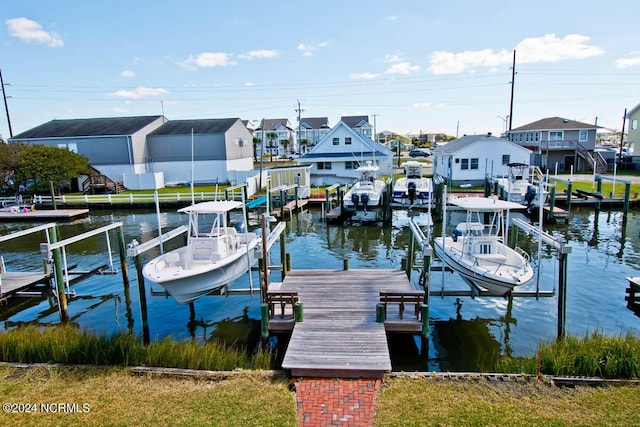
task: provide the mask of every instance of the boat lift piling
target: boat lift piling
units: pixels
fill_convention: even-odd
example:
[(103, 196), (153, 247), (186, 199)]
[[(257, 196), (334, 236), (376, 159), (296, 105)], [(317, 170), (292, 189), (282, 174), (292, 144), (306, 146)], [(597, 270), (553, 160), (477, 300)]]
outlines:
[(567, 257), (571, 252), (571, 248), (563, 239), (559, 239), (540, 229), (518, 218), (513, 218), (512, 224), (526, 233), (536, 237), (540, 241), (550, 246), (558, 252), (558, 259), (560, 264), (558, 272), (558, 318), (557, 337), (559, 340), (564, 338), (565, 334), (566, 320), (566, 299), (567, 277)]
[(134, 262), (136, 269), (142, 321), (143, 337), (143, 341), (146, 346), (150, 343), (150, 337), (146, 296), (144, 277), (142, 274), (143, 262), (140, 255), (145, 252), (155, 247), (160, 245), (164, 242), (188, 232), (188, 226), (183, 225), (166, 233), (162, 234), (162, 236), (140, 244), (136, 240), (127, 246), (127, 255), (134, 258)]
[[(110, 262), (109, 265), (111, 273), (116, 274), (118, 270), (114, 270), (110, 244), (109, 231), (114, 229), (118, 229), (118, 248), (121, 264), (121, 268), (123, 280), (123, 284), (126, 289), (129, 285), (127, 271), (126, 256), (122, 226), (122, 222), (118, 222), (59, 241), (58, 240), (57, 231), (53, 227), (50, 242), (40, 244), (40, 250), (45, 261), (53, 264), (53, 269), (57, 292), (59, 310), (61, 321), (65, 322), (69, 320), (67, 301), (65, 289), (68, 292), (71, 282), (69, 268), (67, 263), (66, 246), (103, 233), (105, 234), (109, 255)], [(101, 267), (93, 271), (84, 274), (83, 277), (89, 274), (102, 273)]]
[(631, 182), (627, 180), (616, 179), (616, 177), (609, 177), (598, 174), (594, 177), (597, 184), (597, 192), (602, 194), (602, 180), (608, 180), (613, 182), (613, 187), (611, 195), (611, 198), (613, 198), (615, 189), (615, 183), (620, 182), (625, 184), (625, 189), (623, 205), (623, 229), (626, 226), (629, 207), (630, 199), (630, 194)]

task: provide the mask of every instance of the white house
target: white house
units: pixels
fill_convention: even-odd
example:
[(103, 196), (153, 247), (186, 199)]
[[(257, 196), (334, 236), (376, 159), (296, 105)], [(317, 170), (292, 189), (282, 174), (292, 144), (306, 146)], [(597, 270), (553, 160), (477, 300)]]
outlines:
[(436, 148), (433, 152), (433, 173), (445, 177), (448, 184), (458, 186), (463, 184), (482, 185), (486, 176), (499, 176), (506, 175), (508, 170), (506, 165), (510, 163), (530, 163), (531, 151), (503, 138), (498, 138), (488, 135), (467, 135), (456, 139)]
[(393, 154), (390, 150), (375, 142), (341, 120), (336, 126), (309, 151), (298, 159), (298, 163), (307, 163), (312, 165), (311, 172), (311, 184), (320, 186), (352, 182), (358, 175), (356, 170), (359, 165), (363, 165), (370, 161), (379, 166), (379, 175), (393, 175)]

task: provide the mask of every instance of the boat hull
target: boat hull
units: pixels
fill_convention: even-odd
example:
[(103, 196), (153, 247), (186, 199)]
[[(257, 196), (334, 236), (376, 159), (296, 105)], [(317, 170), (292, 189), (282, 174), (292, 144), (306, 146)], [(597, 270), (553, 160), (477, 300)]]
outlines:
[(486, 290), (494, 295), (503, 296), (507, 294), (517, 286), (525, 285), (533, 279), (533, 270), (527, 262), (511, 248), (505, 247), (506, 251), (511, 251), (510, 257), (518, 259), (522, 264), (518, 267), (493, 262), (489, 262), (483, 265), (477, 261), (481, 258), (462, 254), (462, 249), (452, 238), (448, 237), (439, 237), (434, 240), (434, 249), (437, 255), (442, 261), (459, 274), (469, 283), (476, 287)]
[(393, 202), (397, 204), (410, 206), (411, 205), (428, 205), (430, 201), (432, 187), (430, 179), (426, 178), (415, 179), (413, 178), (399, 178), (395, 184), (392, 193)]
[(241, 245), (235, 253), (224, 259), (216, 262), (192, 260), (179, 266), (161, 266), (162, 262), (167, 259), (167, 255), (176, 254), (180, 257), (188, 257), (188, 248), (184, 247), (167, 253), (156, 258), (147, 263), (143, 269), (143, 275), (147, 280), (159, 284), (180, 304), (188, 304), (203, 296), (219, 290), (249, 271), (250, 267), (256, 263), (260, 255), (259, 246), (260, 238), (249, 241), (247, 256), (247, 245)]

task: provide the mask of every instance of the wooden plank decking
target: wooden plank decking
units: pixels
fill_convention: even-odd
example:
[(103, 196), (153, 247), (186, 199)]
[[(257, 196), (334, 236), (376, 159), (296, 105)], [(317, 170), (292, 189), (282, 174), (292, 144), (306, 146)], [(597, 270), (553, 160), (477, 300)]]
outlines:
[(0, 221), (15, 222), (42, 221), (59, 220), (71, 220), (86, 216), (88, 215), (90, 209), (60, 209), (56, 210), (36, 210), (25, 212), (0, 211)]
[(0, 297), (5, 298), (13, 295), (16, 293), (32, 288), (34, 285), (47, 282), (47, 278), (48, 276), (42, 273), (30, 272), (2, 272), (0, 275)]
[(290, 369), (293, 376), (307, 376), (356, 378), (360, 377), (379, 378), (391, 370), (391, 364), (384, 324), (376, 322), (376, 307), (379, 301), (381, 291), (411, 291), (411, 284), (402, 270), (372, 270), (294, 270), (289, 272), (278, 290), (286, 292), (297, 292), (299, 300), (303, 305), (304, 320), (295, 324), (282, 365), (283, 369)]

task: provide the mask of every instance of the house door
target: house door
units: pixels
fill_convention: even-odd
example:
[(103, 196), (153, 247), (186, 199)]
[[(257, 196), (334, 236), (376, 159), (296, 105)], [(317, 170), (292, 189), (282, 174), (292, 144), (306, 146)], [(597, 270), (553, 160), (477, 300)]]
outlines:
[(574, 163), (575, 157), (573, 156), (565, 156), (564, 165), (564, 171), (570, 171), (573, 166), (574, 168)]

